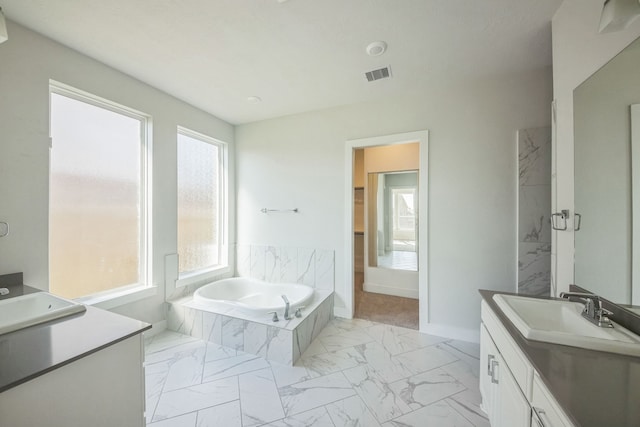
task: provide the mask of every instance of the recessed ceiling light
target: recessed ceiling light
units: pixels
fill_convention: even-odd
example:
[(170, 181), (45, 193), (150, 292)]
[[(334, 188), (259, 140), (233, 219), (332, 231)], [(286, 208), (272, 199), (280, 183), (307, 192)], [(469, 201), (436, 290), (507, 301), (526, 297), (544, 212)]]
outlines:
[(371, 43), (366, 47), (366, 51), (368, 55), (373, 56), (380, 56), (386, 51), (387, 45), (384, 41), (376, 41)]
[(260, 97), (256, 96), (250, 96), (247, 98), (247, 102), (251, 104), (257, 104), (261, 102), (262, 101)]

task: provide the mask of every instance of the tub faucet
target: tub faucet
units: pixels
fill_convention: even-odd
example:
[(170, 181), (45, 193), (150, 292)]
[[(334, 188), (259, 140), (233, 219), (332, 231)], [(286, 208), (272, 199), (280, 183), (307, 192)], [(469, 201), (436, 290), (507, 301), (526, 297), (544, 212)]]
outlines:
[(290, 304), (288, 298), (287, 299), (286, 295), (281, 295), (281, 296), (285, 303), (285, 311), (284, 316), (285, 320), (291, 320), (292, 318), (289, 313), (290, 308)]

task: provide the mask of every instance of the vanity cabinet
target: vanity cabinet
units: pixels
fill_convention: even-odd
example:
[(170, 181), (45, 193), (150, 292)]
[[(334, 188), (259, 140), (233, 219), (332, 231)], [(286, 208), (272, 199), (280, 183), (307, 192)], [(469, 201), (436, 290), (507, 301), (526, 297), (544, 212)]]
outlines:
[(44, 374), (0, 393), (0, 427), (33, 427), (37, 426), (58, 427), (144, 427), (145, 423), (144, 413), (145, 405), (143, 358), (144, 354), (142, 334), (137, 334)]
[(490, 307), (483, 300), (482, 305), (480, 381), (479, 382), (482, 399), (482, 407), (487, 414), (493, 427), (572, 427), (566, 417), (537, 375), (526, 357), (519, 348)]

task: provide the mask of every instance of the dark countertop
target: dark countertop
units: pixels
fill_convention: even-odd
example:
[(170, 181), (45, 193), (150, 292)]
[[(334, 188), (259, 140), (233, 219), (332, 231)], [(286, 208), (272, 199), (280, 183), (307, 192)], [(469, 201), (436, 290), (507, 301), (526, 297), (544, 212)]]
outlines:
[[(150, 324), (87, 305), (85, 312), (0, 335), (0, 392), (4, 391), (126, 339), (151, 328)], [(30, 293), (30, 288), (24, 293)], [(22, 294), (17, 292), (13, 296)]]
[(545, 385), (572, 421), (578, 427), (640, 427), (640, 357), (634, 357), (573, 347), (527, 340), (522, 335), (494, 302), (492, 295), (506, 292), (479, 290), (484, 300), (496, 314), (519, 347), (539, 374)]

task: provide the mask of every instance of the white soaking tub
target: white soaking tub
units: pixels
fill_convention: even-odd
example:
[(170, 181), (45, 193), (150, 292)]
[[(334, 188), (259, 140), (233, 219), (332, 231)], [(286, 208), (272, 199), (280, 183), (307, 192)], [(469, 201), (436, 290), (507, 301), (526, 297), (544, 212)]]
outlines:
[(313, 300), (314, 289), (309, 286), (298, 284), (269, 283), (255, 279), (242, 277), (234, 277), (210, 283), (196, 290), (194, 297), (194, 302), (205, 305), (211, 305), (219, 308), (224, 307), (241, 310), (247, 314), (259, 316), (275, 310), (281, 315), (285, 307), (283, 295), (287, 298), (290, 304), (290, 314), (292, 315), (297, 307), (305, 306)]

